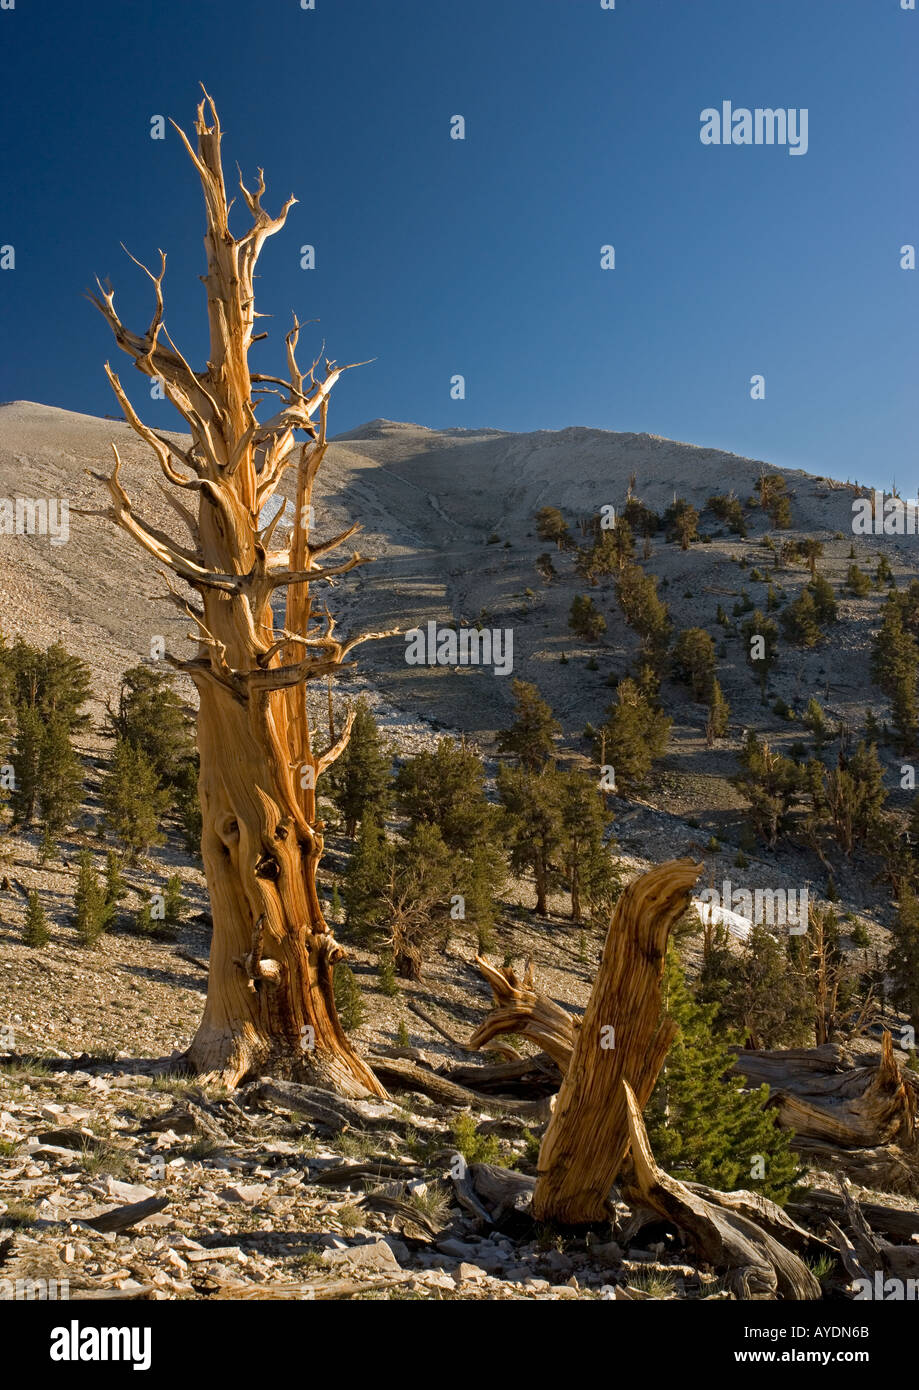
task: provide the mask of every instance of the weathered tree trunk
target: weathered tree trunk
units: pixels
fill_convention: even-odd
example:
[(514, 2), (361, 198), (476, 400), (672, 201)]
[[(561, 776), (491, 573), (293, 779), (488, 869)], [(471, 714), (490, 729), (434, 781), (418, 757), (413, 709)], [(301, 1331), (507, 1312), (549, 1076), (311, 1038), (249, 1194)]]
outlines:
[[(193, 679), (199, 695), (198, 732), (203, 857), (214, 920), (206, 1011), (186, 1057), (189, 1067), (233, 1084), (258, 1072), (301, 1079), (354, 1096), (385, 1092), (340, 1029), (334, 1004), (331, 970), (343, 954), (322, 916), (315, 877), (324, 841), (315, 803), (315, 780), (345, 747), (351, 722), (321, 755), (311, 750), (305, 684), (338, 670), (360, 638), (339, 642), (327, 609), (314, 625), (310, 587), (363, 562), (360, 555), (326, 570), (316, 560), (344, 542), (358, 527), (318, 544), (310, 540), (312, 485), (325, 451), (327, 398), (343, 369), (327, 361), (317, 379), (318, 358), (305, 377), (296, 364), (297, 320), (287, 338), (288, 380), (251, 374), (248, 363), (254, 323), (254, 268), (264, 240), (283, 226), (292, 198), (275, 219), (262, 210), (263, 175), (254, 192), (239, 184), (253, 221), (241, 238), (231, 235), (220, 151), (221, 129), (212, 100), (198, 106), (196, 150), (178, 130), (203, 184), (206, 211), (207, 297), (211, 349), (206, 371), (194, 372), (174, 345), (163, 325), (164, 255), (157, 275), (149, 271), (157, 304), (150, 328), (142, 337), (125, 329), (114, 309), (114, 292), (103, 286), (94, 301), (141, 372), (157, 380), (190, 427), (188, 448), (142, 425), (112, 369), (105, 368), (129, 423), (154, 452), (169, 483), (197, 502), (197, 513), (163, 489), (193, 538), (189, 549), (135, 516), (119, 478), (120, 459), (106, 482), (113, 503), (105, 514), (200, 596), (201, 607), (190, 607), (170, 585), (172, 598), (197, 626), (198, 654), (193, 660), (166, 659)], [(267, 548), (284, 508), (262, 529), (261, 512), (299, 452), (297, 507), (289, 545), (275, 551)], [(262, 424), (256, 418), (253, 388), (281, 396), (280, 411)], [(284, 625), (277, 629), (271, 599), (283, 589), (287, 595)], [(306, 431), (310, 441), (296, 448), (293, 431)]]
[(655, 1163), (643, 1124), (640, 1104), (629, 1083), (622, 1083), (632, 1154), (632, 1181), (624, 1190), (625, 1200), (640, 1203), (670, 1220), (683, 1232), (698, 1255), (726, 1273), (730, 1287), (740, 1299), (818, 1299), (821, 1295), (820, 1285), (803, 1260), (764, 1228), (764, 1218), (775, 1221), (783, 1234), (792, 1225), (774, 1205), (760, 1198), (757, 1204), (757, 1221), (746, 1215), (737, 1201), (721, 1204), (722, 1195), (699, 1187), (691, 1188), (666, 1174)]
[(604, 1219), (610, 1189), (629, 1147), (629, 1130), (623, 1081), (629, 1081), (642, 1107), (648, 1102), (676, 1028), (669, 1020), (661, 1021), (661, 981), (669, 930), (687, 907), (689, 892), (703, 865), (680, 859), (656, 867), (629, 884), (616, 905), (592, 993), (574, 1043), (574, 1049), (540, 1151), (533, 1209), (536, 1220), (575, 1224)]
[(805, 1150), (816, 1144), (821, 1148), (854, 1149), (896, 1143), (909, 1150), (915, 1143), (916, 1098), (896, 1059), (890, 1033), (884, 1032), (879, 1062), (855, 1067), (845, 1050), (824, 1043), (819, 1049), (739, 1053), (733, 1069), (754, 1084), (768, 1083), (771, 1092), (770, 1103), (776, 1110), (779, 1123), (795, 1132), (795, 1146)]

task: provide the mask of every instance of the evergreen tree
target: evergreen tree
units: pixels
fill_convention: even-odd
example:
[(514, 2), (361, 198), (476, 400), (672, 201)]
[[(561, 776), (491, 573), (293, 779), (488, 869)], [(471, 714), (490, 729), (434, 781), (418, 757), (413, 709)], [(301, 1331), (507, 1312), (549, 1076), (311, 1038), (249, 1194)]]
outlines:
[(887, 957), (886, 968), (891, 980), (891, 998), (896, 1005), (908, 1014), (914, 1026), (919, 1026), (919, 901), (913, 891), (907, 889), (901, 896), (895, 918), (891, 928), (891, 946)]
[(555, 718), (550, 707), (541, 697), (535, 685), (515, 679), (511, 687), (515, 705), (514, 720), (508, 729), (498, 734), (497, 747), (499, 752), (517, 759), (521, 767), (536, 773), (554, 756), (556, 736), (561, 732), (561, 726)]
[(108, 707), (108, 725), (111, 736), (133, 743), (141, 749), (155, 770), (162, 785), (176, 787), (180, 784), (188, 764), (195, 761), (193, 714), (173, 686), (171, 673), (154, 666), (139, 665), (124, 672), (121, 680), (117, 710)]
[(708, 747), (712, 747), (716, 740), (725, 736), (727, 732), (730, 713), (730, 706), (722, 691), (720, 684), (717, 679), (713, 679), (709, 700), (709, 708), (706, 726), (706, 741)]
[(559, 551), (570, 547), (571, 541), (568, 525), (559, 509), (551, 506), (542, 507), (536, 515), (537, 533), (540, 539), (555, 543)]
[(359, 832), (346, 875), (342, 894), (345, 907), (347, 927), (359, 936), (364, 936), (384, 920), (385, 908), (383, 898), (390, 880), (391, 868), (391, 852), (383, 829), (375, 814), (368, 809), (361, 818)]
[(339, 961), (335, 966), (333, 976), (333, 989), (336, 1008), (339, 1020), (346, 1033), (358, 1029), (364, 1020), (365, 1012), (363, 996), (353, 971), (344, 961)]
[(577, 594), (572, 602), (568, 620), (569, 627), (576, 635), (589, 642), (596, 642), (606, 630), (606, 619), (596, 607), (591, 597)]
[(715, 677), (715, 646), (710, 634), (702, 628), (695, 627), (681, 631), (675, 645), (671, 667), (674, 678), (691, 686), (694, 701), (710, 703)]
[(90, 851), (85, 849), (78, 854), (78, 874), (74, 900), (76, 912), (74, 924), (82, 944), (88, 947), (96, 946), (108, 923), (105, 894), (98, 880)]
[(175, 929), (181, 922), (187, 903), (182, 891), (182, 883), (180, 875), (176, 873), (169, 877), (165, 886), (164, 901), (164, 913), (163, 920), (165, 927), (169, 930)]
[(397, 847), (392, 861), (389, 884), (384, 895), (385, 919), (390, 932), (395, 974), (403, 978), (420, 980), (435, 936), (447, 921), (451, 897), (458, 891), (456, 858), (445, 845), (437, 826), (419, 821)]
[(362, 696), (355, 704), (355, 715), (348, 744), (326, 775), (330, 795), (343, 821), (345, 834), (354, 840), (358, 824), (369, 807), (374, 807), (378, 816), (384, 814), (388, 800), (391, 765), (391, 755), (385, 746), (367, 700)]
[(747, 534), (743, 509), (739, 500), (733, 495), (722, 495), (709, 496), (706, 506), (722, 521), (726, 524), (731, 532), (744, 538)]
[(791, 524), (790, 502), (786, 490), (786, 483), (782, 474), (762, 474), (754, 486), (759, 494), (760, 505), (769, 515), (773, 525), (777, 530), (788, 529)]
[(548, 915), (547, 897), (557, 878), (554, 861), (561, 842), (561, 818), (558, 777), (553, 768), (546, 766), (539, 774), (525, 768), (503, 765), (499, 768), (497, 780), (499, 796), (506, 812), (507, 835), (510, 846), (510, 860), (513, 871), (529, 871), (533, 876), (536, 895), (535, 911), (541, 916)]
[(791, 1136), (777, 1126), (773, 1112), (767, 1109), (769, 1086), (746, 1090), (730, 1073), (735, 1059), (727, 1040), (717, 1034), (712, 1023), (718, 1006), (694, 1001), (684, 978), (676, 951), (671, 945), (665, 967), (664, 990), (665, 1010), (680, 1029), (669, 1051), (645, 1115), (652, 1150), (661, 1166), (679, 1180), (700, 1182), (721, 1191), (751, 1188), (779, 1204), (787, 1200), (801, 1171), (791, 1148)]
[(595, 756), (600, 766), (613, 766), (617, 790), (628, 796), (645, 785), (653, 762), (664, 754), (672, 721), (660, 709), (655, 707), (633, 679), (625, 677), (618, 684), (616, 702), (609, 707), (606, 720), (599, 730), (595, 747)]
[(691, 542), (698, 539), (698, 530), (699, 512), (685, 499), (679, 498), (665, 511), (664, 520), (669, 540), (679, 540), (681, 550), (687, 551)]
[(797, 960), (791, 943), (803, 941), (802, 937), (790, 937), (783, 943), (764, 925), (755, 923), (740, 953), (730, 950), (723, 939), (709, 951), (700, 979), (699, 1003), (716, 1003), (715, 1023), (719, 1031), (732, 1036), (739, 1034), (745, 1047), (755, 1049), (801, 1046), (812, 1033), (815, 1009), (810, 980), (803, 963)]
[(83, 788), (83, 766), (72, 745), (65, 717), (60, 713), (49, 715), (43, 728), (39, 748), (37, 776), (38, 805), (42, 823), (49, 837), (56, 839), (71, 823), (81, 803)]
[(125, 847), (132, 862), (150, 847), (164, 843), (164, 839), (158, 827), (168, 804), (168, 793), (161, 786), (155, 769), (143, 751), (136, 745), (126, 740), (117, 739), (109, 771), (103, 779), (100, 795), (104, 822)]
[(808, 648), (815, 646), (822, 636), (816, 604), (810, 586), (803, 588), (798, 598), (783, 613), (781, 619), (784, 632), (790, 642)]
[(445, 842), (451, 850), (471, 854), (482, 841), (493, 837), (496, 831), (496, 808), (490, 805), (485, 796), (485, 771), (481, 759), (464, 745), (445, 737), (439, 739), (433, 752), (424, 751), (403, 763), (394, 780), (397, 807), (413, 824), (422, 821), (438, 826)]
[(29, 947), (40, 948), (48, 944), (50, 936), (44, 911), (39, 898), (37, 891), (29, 891), (27, 912), (23, 938), (23, 944)]
[(872, 679), (891, 700), (893, 721), (901, 751), (908, 752), (915, 748), (917, 715), (916, 686), (919, 657), (916, 642), (905, 620), (909, 611), (907, 606), (896, 593), (890, 593), (884, 605), (882, 625), (875, 638), (872, 655)]
[(603, 843), (608, 817), (592, 778), (579, 771), (557, 773), (558, 784), (560, 838), (559, 857), (567, 888), (571, 896), (571, 920), (576, 923), (582, 922), (584, 907), (607, 906), (619, 882), (608, 849)]
[(664, 666), (671, 625), (667, 607), (658, 596), (656, 577), (645, 573), (640, 566), (629, 564), (623, 569), (616, 586), (617, 598), (626, 621), (638, 634), (641, 639), (644, 659), (658, 671)]
[(751, 821), (755, 832), (771, 850), (775, 847), (779, 836), (787, 830), (791, 808), (803, 789), (806, 775), (791, 760), (773, 751), (765, 740), (761, 743), (750, 729), (739, 759), (741, 770), (731, 781), (748, 799), (751, 809)]
[(860, 569), (856, 563), (851, 563), (848, 568), (846, 582), (847, 587), (854, 596), (861, 598), (868, 594), (872, 588), (870, 576)]
[(106, 855), (106, 861), (104, 891), (104, 901), (107, 927), (114, 921), (117, 913), (117, 905), (126, 895), (126, 887), (121, 873), (120, 862), (116, 852), (109, 850)]
[(765, 701), (765, 691), (769, 675), (777, 660), (778, 631), (775, 622), (756, 609), (742, 625), (741, 630), (744, 641), (746, 658), (753, 671), (759, 678), (762, 697)]
[(835, 623), (838, 618), (837, 604), (832, 585), (822, 576), (816, 574), (812, 581), (807, 587), (812, 596), (818, 624), (824, 625)]
[(10, 798), (15, 825), (27, 826), (32, 822), (37, 808), (39, 784), (39, 762), (44, 729), (42, 717), (37, 708), (24, 705), (17, 707), (17, 724), (12, 755), (15, 782)]

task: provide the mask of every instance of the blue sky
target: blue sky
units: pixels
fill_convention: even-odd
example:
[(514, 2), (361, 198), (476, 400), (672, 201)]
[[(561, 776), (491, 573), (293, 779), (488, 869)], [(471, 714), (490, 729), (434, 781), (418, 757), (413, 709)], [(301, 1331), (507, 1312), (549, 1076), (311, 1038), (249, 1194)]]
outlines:
[[(916, 135), (919, 11), (901, 11), (900, 0), (617, 0), (612, 12), (591, 0), (320, 0), (310, 12), (296, 0), (18, 1), (0, 14), (4, 62), (1, 245), (15, 245), (16, 269), (0, 273), (0, 400), (27, 398), (99, 415), (116, 410), (101, 369), (109, 355), (148, 420), (165, 428), (176, 420), (112, 343), (103, 320), (80, 295), (96, 274), (112, 277), (123, 319), (139, 329), (150, 320), (149, 286), (118, 245), (152, 265), (167, 250), (166, 321), (173, 338), (197, 365), (204, 361), (202, 214), (198, 181), (174, 133), (150, 140), (151, 116), (172, 116), (190, 130), (202, 81), (219, 104), (227, 169), (265, 167), (270, 210), (293, 191), (300, 201), (262, 255), (259, 305), (272, 338), (252, 353), (256, 370), (276, 371), (291, 311), (321, 323), (304, 332), (303, 358), (322, 341), (338, 361), (376, 360), (336, 387), (329, 431), (338, 433), (373, 417), (522, 430), (583, 425), (654, 433), (833, 475), (917, 487), (917, 272), (899, 268), (900, 245), (919, 242)], [(795, 157), (783, 146), (703, 146), (699, 113), (728, 99), (737, 107), (808, 108), (808, 153)], [(300, 270), (300, 245), (316, 246), (317, 269)], [(600, 269), (601, 245), (615, 245), (616, 270)], [(750, 376), (765, 376), (765, 400), (750, 400)], [(450, 117), (465, 116), (466, 140), (450, 139)], [(450, 378), (465, 377), (466, 400), (450, 399)]]

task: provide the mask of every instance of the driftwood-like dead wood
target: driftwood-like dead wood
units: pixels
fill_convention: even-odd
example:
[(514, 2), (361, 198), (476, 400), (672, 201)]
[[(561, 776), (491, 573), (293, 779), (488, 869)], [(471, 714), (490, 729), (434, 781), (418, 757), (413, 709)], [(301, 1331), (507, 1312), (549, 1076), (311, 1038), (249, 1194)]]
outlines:
[(721, 1192), (700, 1184), (686, 1182), (687, 1189), (704, 1200), (725, 1210), (743, 1216), (768, 1232), (779, 1242), (803, 1256), (817, 1257), (822, 1254), (835, 1254), (835, 1248), (798, 1224), (791, 1215), (775, 1203), (758, 1193), (746, 1190)]
[(561, 1083), (562, 1075), (554, 1061), (545, 1052), (534, 1056), (500, 1063), (483, 1065), (447, 1063), (443, 1072), (460, 1085), (465, 1085), (480, 1093), (517, 1093), (530, 1094), (535, 1097), (555, 1095)]
[(858, 1149), (897, 1143), (906, 1150), (914, 1146), (916, 1137), (916, 1095), (905, 1079), (895, 1053), (890, 1032), (884, 1032), (879, 1062), (855, 1067), (843, 1049), (818, 1048), (809, 1053), (798, 1050), (780, 1053), (740, 1053), (734, 1070), (756, 1085), (766, 1080), (771, 1092), (770, 1102), (780, 1123), (794, 1132), (794, 1147), (810, 1152), (814, 1144), (840, 1149)]
[(386, 1128), (402, 1132), (408, 1123), (392, 1103), (387, 1101), (347, 1100), (331, 1092), (295, 1083), (267, 1078), (250, 1084), (237, 1094), (244, 1104), (269, 1103), (279, 1108), (308, 1116), (311, 1120), (337, 1131), (349, 1128), (363, 1129)]
[(164, 1210), (169, 1203), (169, 1199), (165, 1197), (152, 1197), (135, 1203), (124, 1205), (92, 1218), (83, 1219), (81, 1223), (99, 1232), (121, 1232)]
[(502, 1167), (485, 1163), (471, 1164), (470, 1175), (476, 1195), (487, 1209), (494, 1224), (498, 1224), (511, 1215), (522, 1216), (530, 1213), (536, 1181), (534, 1177)]
[(470, 1038), (468, 1047), (473, 1050), (490, 1044), (498, 1034), (510, 1032), (525, 1036), (543, 1049), (555, 1062), (563, 1074), (567, 1071), (574, 1048), (577, 1022), (566, 1010), (536, 990), (532, 959), (527, 961), (523, 979), (519, 980), (511, 967), (494, 967), (478, 954), (475, 958), (477, 966), (491, 986), (496, 1006)]
[[(905, 1209), (874, 1203), (860, 1202), (859, 1206), (865, 1219), (872, 1231), (895, 1242), (910, 1243), (919, 1233), (919, 1209)], [(846, 1211), (845, 1202), (841, 1196), (826, 1189), (812, 1188), (799, 1198), (788, 1203), (787, 1210), (790, 1215), (799, 1220), (805, 1220), (813, 1224), (816, 1219), (832, 1220), (839, 1224), (845, 1217)]]
[(820, 1284), (801, 1259), (763, 1227), (762, 1214), (755, 1220), (711, 1198), (728, 1195), (710, 1193), (706, 1197), (665, 1173), (655, 1163), (642, 1119), (641, 1108), (630, 1085), (622, 1083), (632, 1155), (632, 1179), (623, 1196), (659, 1213), (679, 1228), (697, 1255), (725, 1274), (729, 1286), (740, 1299), (819, 1299), (821, 1294)]
[(533, 1210), (536, 1220), (575, 1224), (603, 1220), (610, 1190), (629, 1148), (629, 1129), (623, 1081), (629, 1082), (642, 1108), (648, 1101), (677, 1027), (661, 1013), (661, 980), (669, 932), (686, 907), (691, 889), (703, 866), (685, 859), (666, 862), (642, 875), (627, 887), (615, 907), (594, 986), (580, 1027), (576, 1031), (570, 1065), (555, 1057), (566, 1073), (540, 1150)]
[(843, 1178), (840, 1183), (846, 1230), (831, 1219), (827, 1223), (834, 1238), (842, 1264), (852, 1280), (861, 1282), (868, 1297), (883, 1299), (887, 1291), (884, 1286), (888, 1278), (899, 1281), (889, 1292), (902, 1298), (906, 1295), (903, 1286), (907, 1280), (919, 1281), (919, 1246), (914, 1244), (898, 1245), (886, 1241), (871, 1230), (865, 1214), (851, 1192), (848, 1184)]
[(421, 1171), (420, 1167), (412, 1163), (399, 1164), (383, 1160), (371, 1160), (364, 1162), (351, 1163), (309, 1174), (309, 1183), (315, 1186), (348, 1186), (351, 1182), (370, 1178), (378, 1180), (404, 1180), (413, 1178)]
[(375, 1073), (385, 1085), (420, 1093), (442, 1104), (453, 1107), (472, 1107), (495, 1110), (508, 1114), (528, 1117), (535, 1120), (546, 1119), (549, 1113), (548, 1103), (542, 1100), (526, 1101), (501, 1098), (478, 1093), (406, 1059), (377, 1057), (374, 1061)]

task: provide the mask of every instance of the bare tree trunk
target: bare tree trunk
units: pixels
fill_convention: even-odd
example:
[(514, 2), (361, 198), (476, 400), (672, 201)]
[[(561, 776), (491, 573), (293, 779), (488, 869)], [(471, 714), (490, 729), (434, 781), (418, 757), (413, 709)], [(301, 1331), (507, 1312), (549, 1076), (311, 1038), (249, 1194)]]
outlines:
[[(197, 504), (197, 512), (163, 489), (193, 538), (189, 549), (135, 516), (119, 478), (120, 458), (106, 484), (113, 504), (105, 514), (201, 597), (193, 607), (169, 584), (172, 599), (197, 627), (198, 653), (192, 660), (166, 659), (192, 678), (198, 691), (202, 852), (212, 908), (213, 936), (206, 1011), (186, 1057), (189, 1067), (232, 1084), (258, 1073), (301, 1079), (351, 1095), (386, 1094), (342, 1032), (334, 1005), (331, 970), (344, 953), (322, 916), (315, 880), (324, 840), (315, 802), (315, 781), (345, 747), (352, 721), (321, 755), (311, 750), (305, 684), (339, 670), (353, 646), (375, 633), (341, 643), (327, 609), (314, 624), (310, 588), (363, 562), (359, 554), (326, 570), (317, 559), (341, 545), (358, 527), (317, 544), (310, 540), (310, 496), (326, 448), (326, 412), (330, 391), (344, 369), (317, 359), (305, 376), (296, 365), (298, 322), (287, 336), (288, 379), (251, 375), (247, 357), (254, 338), (254, 269), (263, 241), (283, 226), (293, 198), (274, 219), (260, 206), (265, 187), (261, 170), (254, 192), (239, 182), (252, 224), (239, 239), (231, 235), (220, 151), (221, 129), (214, 104), (208, 96), (198, 107), (197, 148), (176, 128), (200, 176), (206, 206), (207, 300), (211, 347), (206, 371), (194, 373), (163, 326), (164, 255), (153, 281), (156, 305), (152, 324), (143, 337), (126, 330), (114, 309), (114, 292), (106, 286), (92, 299), (141, 373), (157, 380), (190, 427), (188, 448), (142, 424), (108, 363), (105, 369), (129, 423), (153, 451), (168, 482)], [(261, 512), (299, 453), (297, 508), (289, 544), (275, 551), (268, 548), (283, 511), (262, 529)], [(259, 397), (269, 391), (282, 397), (279, 412), (261, 424), (254, 413)], [(287, 596), (283, 627), (276, 628), (271, 599), (283, 589)], [(293, 431), (306, 431), (309, 441), (297, 449)]]
[(616, 905), (595, 983), (580, 1027), (576, 1033), (573, 1052), (540, 1151), (533, 1207), (535, 1219), (575, 1225), (604, 1219), (609, 1191), (629, 1148), (629, 1133), (624, 1080), (631, 1084), (641, 1108), (648, 1102), (676, 1028), (669, 1020), (661, 1021), (661, 981), (669, 930), (688, 905), (689, 892), (703, 865), (680, 859), (656, 867), (629, 884)]

